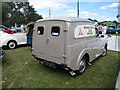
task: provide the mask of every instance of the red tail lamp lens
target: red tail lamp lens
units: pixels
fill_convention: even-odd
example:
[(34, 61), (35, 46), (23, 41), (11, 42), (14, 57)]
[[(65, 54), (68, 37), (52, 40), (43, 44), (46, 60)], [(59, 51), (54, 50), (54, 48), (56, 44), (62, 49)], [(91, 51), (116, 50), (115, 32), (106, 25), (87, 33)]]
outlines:
[(67, 64), (64, 64), (64, 67), (67, 67)]
[(16, 33), (16, 31), (8, 30), (4, 30), (3, 32), (10, 34)]

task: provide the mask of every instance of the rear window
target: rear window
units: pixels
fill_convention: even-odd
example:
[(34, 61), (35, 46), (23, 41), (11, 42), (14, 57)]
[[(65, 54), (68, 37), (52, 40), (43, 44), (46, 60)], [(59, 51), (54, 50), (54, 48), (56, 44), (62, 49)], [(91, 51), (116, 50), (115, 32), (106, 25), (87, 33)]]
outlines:
[(39, 35), (43, 35), (44, 33), (44, 27), (38, 27), (37, 30), (37, 34)]
[(57, 26), (53, 26), (51, 30), (51, 35), (54, 36), (59, 36), (60, 34), (60, 28)]

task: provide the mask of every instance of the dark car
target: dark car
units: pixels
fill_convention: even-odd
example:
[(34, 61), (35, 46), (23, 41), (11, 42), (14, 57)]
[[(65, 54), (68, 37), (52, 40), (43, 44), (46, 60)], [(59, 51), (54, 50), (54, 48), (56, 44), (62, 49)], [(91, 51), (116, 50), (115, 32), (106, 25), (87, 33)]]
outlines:
[(113, 27), (108, 27), (107, 32), (109, 34), (116, 34), (116, 32), (120, 33), (120, 29), (116, 29), (118, 28), (111, 26)]
[(7, 30), (9, 30), (9, 28), (3, 25), (0, 25), (0, 31)]

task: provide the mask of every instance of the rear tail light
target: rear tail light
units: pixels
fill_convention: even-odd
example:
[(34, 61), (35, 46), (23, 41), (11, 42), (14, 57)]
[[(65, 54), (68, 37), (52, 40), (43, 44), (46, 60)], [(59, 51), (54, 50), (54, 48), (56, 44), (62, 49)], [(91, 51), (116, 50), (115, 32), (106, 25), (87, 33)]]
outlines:
[(67, 68), (67, 64), (63, 64), (65, 68), (66, 66)]

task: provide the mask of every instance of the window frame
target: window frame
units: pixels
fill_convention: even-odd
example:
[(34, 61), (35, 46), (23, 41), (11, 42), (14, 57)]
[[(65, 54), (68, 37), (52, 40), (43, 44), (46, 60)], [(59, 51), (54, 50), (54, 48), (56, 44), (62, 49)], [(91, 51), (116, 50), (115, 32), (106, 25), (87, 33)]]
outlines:
[[(57, 37), (60, 36), (60, 30), (61, 30), (60, 26), (56, 25), (57, 26), (52, 26), (51, 29), (51, 36)], [(55, 27), (59, 28), (59, 32), (58, 35), (53, 35), (52, 32), (54, 31), (52, 31), (54, 27)]]
[[(37, 35), (44, 35), (44, 30), (45, 30), (44, 26), (38, 26), (37, 29)], [(42, 34), (38, 34), (38, 28), (41, 27), (43, 28), (43, 33)], [(40, 30), (39, 29), (39, 31), (40, 31)]]

